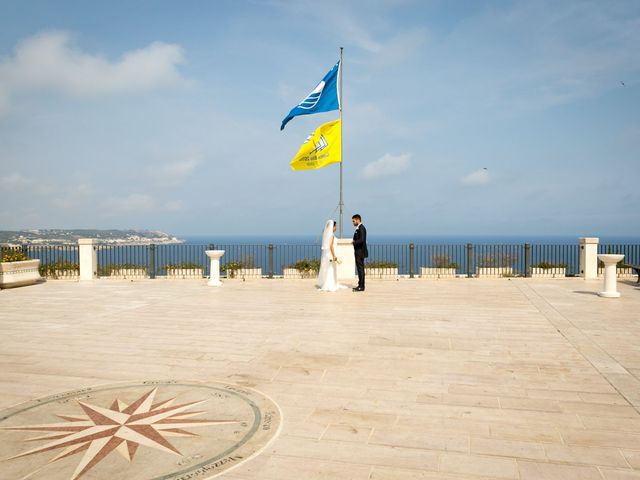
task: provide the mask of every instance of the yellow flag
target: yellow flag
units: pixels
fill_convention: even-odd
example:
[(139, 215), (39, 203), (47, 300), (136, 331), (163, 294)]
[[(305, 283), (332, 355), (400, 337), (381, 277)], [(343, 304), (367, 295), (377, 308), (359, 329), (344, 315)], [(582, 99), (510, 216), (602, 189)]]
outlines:
[(334, 121), (326, 123), (317, 128), (306, 140), (290, 164), (293, 170), (307, 170), (323, 168), (331, 164), (341, 162), (341, 124), (339, 119)]

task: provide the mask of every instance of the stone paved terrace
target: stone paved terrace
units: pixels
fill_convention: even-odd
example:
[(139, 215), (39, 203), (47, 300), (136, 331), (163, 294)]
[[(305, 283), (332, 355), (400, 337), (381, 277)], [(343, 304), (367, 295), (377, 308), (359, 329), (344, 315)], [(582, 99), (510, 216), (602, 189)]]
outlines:
[[(602, 288), (600, 281), (573, 280), (489, 279), (370, 281), (364, 295), (345, 291), (327, 295), (314, 290), (313, 281), (293, 280), (228, 281), (221, 289), (206, 287), (206, 280), (97, 281), (84, 283), (58, 281), (0, 292), (0, 408), (81, 387), (145, 379), (212, 380), (252, 387), (278, 403), (283, 415), (282, 432), (261, 454), (220, 476), (225, 479), (292, 479), (415, 480), (422, 479), (623, 480), (640, 479), (640, 289), (631, 281), (619, 282), (620, 299), (605, 299), (592, 294)], [(58, 452), (32, 455), (34, 470)], [(129, 478), (127, 469), (133, 462), (120, 461), (118, 478)], [(100, 463), (83, 478), (103, 479)], [(79, 463), (81, 453), (60, 468)], [(170, 441), (181, 449), (181, 437)], [(139, 457), (152, 450), (141, 446)]]

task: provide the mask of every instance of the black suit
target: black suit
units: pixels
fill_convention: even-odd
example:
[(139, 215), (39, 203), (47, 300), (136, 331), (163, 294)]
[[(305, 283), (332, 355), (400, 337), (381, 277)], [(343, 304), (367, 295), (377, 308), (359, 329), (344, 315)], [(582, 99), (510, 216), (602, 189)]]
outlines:
[(368, 257), (368, 252), (366, 240), (367, 233), (364, 225), (360, 224), (354, 234), (353, 240), (355, 260), (358, 276), (358, 288), (364, 290), (365, 286), (365, 276), (364, 259)]

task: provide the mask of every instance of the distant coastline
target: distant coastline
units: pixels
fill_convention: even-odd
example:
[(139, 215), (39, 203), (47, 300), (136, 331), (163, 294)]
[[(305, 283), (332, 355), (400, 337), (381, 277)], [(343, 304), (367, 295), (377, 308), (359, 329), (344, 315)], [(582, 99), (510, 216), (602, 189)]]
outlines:
[(136, 230), (121, 230), (113, 229), (109, 230), (89, 229), (39, 229), (37, 230), (0, 231), (0, 245), (61, 245), (76, 244), (79, 238), (93, 238), (104, 244), (146, 245), (151, 244), (179, 244), (185, 241), (162, 231)]
[[(176, 235), (159, 231), (141, 230), (61, 229), (41, 229), (37, 230), (0, 231), (0, 245), (65, 245), (76, 244), (79, 238), (92, 238), (103, 244), (121, 245), (178, 244), (205, 245), (213, 244), (224, 245), (244, 244), (249, 245), (281, 244), (314, 245), (320, 243), (320, 235), (281, 235), (267, 235), (261, 234), (251, 235), (208, 234), (190, 235)], [(369, 233), (368, 242), (374, 244), (419, 244), (448, 245), (472, 243), (481, 244), (577, 244), (579, 237), (587, 235), (468, 235), (378, 234), (374, 231)], [(640, 244), (640, 235), (601, 235), (600, 244)], [(345, 232), (344, 237), (348, 238), (352, 234), (350, 230)]]

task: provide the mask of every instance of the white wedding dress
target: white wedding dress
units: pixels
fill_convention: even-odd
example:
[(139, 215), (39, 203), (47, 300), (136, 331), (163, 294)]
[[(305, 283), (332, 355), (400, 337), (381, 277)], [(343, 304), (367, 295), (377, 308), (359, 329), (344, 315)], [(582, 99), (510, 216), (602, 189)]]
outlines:
[(323, 233), (321, 262), (316, 285), (321, 291), (333, 292), (347, 287), (338, 283), (337, 276), (337, 263), (332, 261), (331, 246), (332, 244), (335, 252), (337, 242), (333, 232), (333, 228), (334, 224), (333, 220), (328, 220)]

